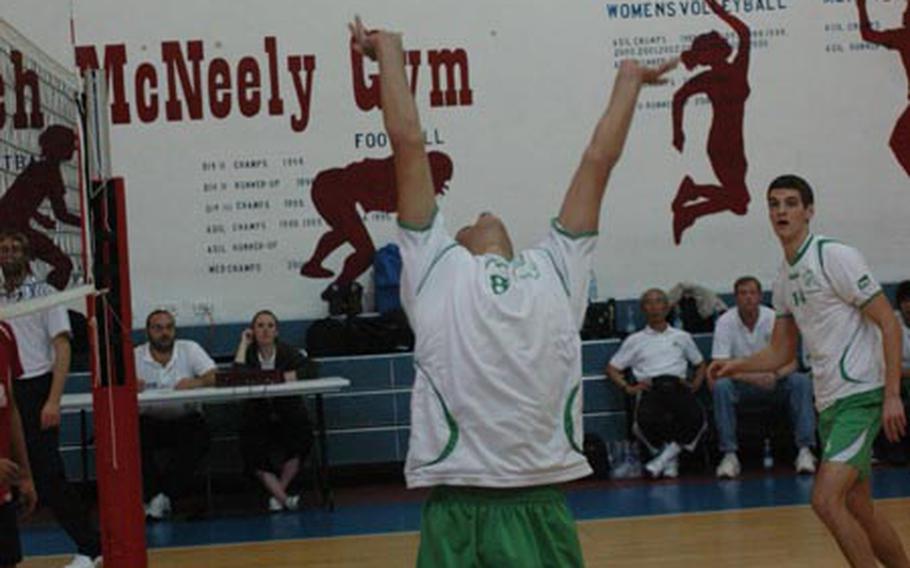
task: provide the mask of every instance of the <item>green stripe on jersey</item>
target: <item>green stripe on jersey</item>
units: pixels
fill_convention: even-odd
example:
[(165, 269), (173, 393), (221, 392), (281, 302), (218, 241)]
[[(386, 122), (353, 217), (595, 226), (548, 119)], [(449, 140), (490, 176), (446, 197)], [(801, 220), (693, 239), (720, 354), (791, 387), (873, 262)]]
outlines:
[(450, 432), (448, 441), (440, 454), (434, 460), (416, 467), (416, 469), (434, 465), (439, 463), (446, 459), (454, 450), (459, 438), (459, 428), (457, 423), (449, 411), (447, 406), (442, 396), (431, 377), (415, 359), (415, 366), (423, 373), (434, 392), (440, 404), (445, 416), (446, 422)]
[(551, 263), (558, 277), (567, 296), (571, 298), (571, 294), (565, 277), (560, 270), (556, 260), (548, 249), (539, 249), (545, 252)]
[[(826, 238), (822, 238), (817, 241), (817, 251), (819, 262), (821, 269), (822, 273), (830, 285), (832, 281), (830, 277), (827, 273), (825, 269), (823, 253), (822, 249), (824, 245), (829, 244), (843, 244), (842, 242), (834, 239)], [(833, 284), (832, 287), (833, 290)]]
[(808, 249), (811, 242), (814, 238), (814, 235), (810, 233), (807, 235), (806, 239), (799, 249), (796, 256), (792, 262), (788, 262), (790, 266), (795, 266), (801, 259), (805, 253)]
[(846, 367), (846, 358), (850, 349), (862, 328), (862, 323), (856, 329), (853, 334), (847, 345), (844, 349), (841, 357), (839, 361), (839, 366), (841, 378), (848, 382), (856, 384), (862, 384), (864, 381), (850, 377), (847, 372)]
[(857, 307), (861, 310), (862, 310), (870, 303), (876, 298), (884, 293), (881, 289), (864, 301), (864, 302)]
[(449, 251), (458, 246), (458, 243), (453, 242), (438, 253), (431, 263), (430, 267), (427, 270), (420, 282), (417, 288), (415, 295), (419, 295), (430, 274), (432, 270), (445, 254)]
[(556, 231), (570, 239), (574, 240), (596, 236), (598, 235), (598, 230), (587, 231), (576, 233), (572, 232), (567, 229), (559, 222), (558, 218), (554, 217), (551, 222), (553, 227)]
[(564, 411), (564, 429), (572, 448), (580, 454), (584, 454), (583, 450), (577, 444), (574, 438), (574, 424), (572, 407), (579, 391), (581, 387), (581, 383), (572, 389), (568, 398)]

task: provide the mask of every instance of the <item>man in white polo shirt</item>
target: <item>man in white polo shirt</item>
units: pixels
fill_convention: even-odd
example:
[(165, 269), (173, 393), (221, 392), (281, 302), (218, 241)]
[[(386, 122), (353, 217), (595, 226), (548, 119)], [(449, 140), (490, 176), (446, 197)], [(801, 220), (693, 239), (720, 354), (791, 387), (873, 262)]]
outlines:
[[(811, 450), (815, 445), (815, 416), (811, 379), (805, 374), (796, 372), (796, 359), (771, 372), (743, 373), (708, 381), (712, 393), (715, 422), (718, 433), (718, 444), (723, 456), (716, 472), (717, 477), (736, 478), (741, 469), (737, 453), (736, 407), (741, 404), (746, 405), (768, 400), (786, 402), (794, 430), (794, 441), (798, 450), (795, 466), (798, 473), (815, 473), (815, 458)], [(727, 310), (716, 322), (713, 339), (712, 357), (714, 361), (748, 356), (763, 349), (770, 340), (775, 318), (774, 310), (761, 304), (762, 291), (760, 283), (754, 276), (742, 276), (734, 284), (735, 309)]]
[[(13, 391), (20, 414), (29, 458), (40, 503), (47, 504), (62, 527), (78, 547), (78, 552), (67, 568), (89, 568), (101, 562), (100, 535), (89, 514), (89, 509), (66, 478), (64, 466), (59, 451), (60, 402), (70, 365), (70, 324), (65, 306), (58, 305), (42, 311), (11, 318), (8, 322), (16, 337), (23, 373), (16, 382)], [(29, 242), (22, 233), (0, 233), (0, 268), (3, 274), (3, 287), (0, 304), (8, 304), (43, 296), (57, 292), (45, 282), (41, 282), (32, 274), (29, 263)]]
[[(144, 493), (147, 500), (146, 515), (155, 520), (169, 516), (172, 510), (172, 498), (178, 499), (190, 495), (192, 482), (199, 465), (209, 448), (210, 436), (206, 422), (198, 404), (186, 403), (141, 407), (140, 420)], [(172, 390), (199, 388), (214, 385), (216, 364), (197, 343), (189, 340), (176, 340), (175, 318), (167, 310), (155, 310), (149, 314), (146, 321), (147, 343), (134, 347), (135, 364), (139, 390), (158, 389)], [(159, 453), (170, 459), (170, 466), (163, 468), (158, 466)]]
[(672, 64), (651, 70), (628, 60), (621, 64), (608, 108), (597, 125), (547, 237), (537, 247), (515, 253), (503, 221), (487, 212), (451, 238), (436, 204), (430, 167), (416, 106), (406, 79), (401, 35), (384, 31), (366, 32), (358, 19), (351, 27), (354, 48), (379, 63), (381, 109), (394, 154), (400, 246), (403, 265), (401, 284), (402, 303), (415, 333), (415, 379), (411, 402), (411, 431), (405, 473), (408, 487), (434, 487), (423, 511), (418, 565), (437, 568), (469, 566), (579, 566), (583, 563), (574, 520), (556, 484), (586, 476), (592, 472), (582, 452), (580, 330), (586, 304), (586, 290), (606, 181), (623, 148), (641, 86), (658, 82)]
[[(645, 328), (627, 337), (606, 367), (606, 376), (626, 393), (636, 397), (633, 432), (655, 457), (644, 466), (654, 478), (662, 476), (674, 478), (678, 476), (678, 457), (682, 449), (693, 452), (706, 428), (705, 413), (694, 394), (700, 387), (705, 377), (705, 365), (703, 356), (689, 333), (670, 326), (666, 320), (670, 309), (667, 296), (664, 291), (656, 288), (647, 290), (639, 300), (647, 322)], [(636, 380), (636, 384), (630, 384), (625, 380), (624, 371), (630, 368)], [(687, 380), (690, 364), (695, 367), (692, 382)]]

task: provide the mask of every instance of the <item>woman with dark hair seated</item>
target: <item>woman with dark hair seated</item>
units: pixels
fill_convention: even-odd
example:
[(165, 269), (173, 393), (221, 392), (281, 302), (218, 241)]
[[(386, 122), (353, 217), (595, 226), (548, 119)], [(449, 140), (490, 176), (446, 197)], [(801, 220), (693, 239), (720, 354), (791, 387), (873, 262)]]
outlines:
[[(241, 450), (246, 467), (262, 484), (270, 495), (269, 506), (270, 511), (295, 510), (299, 507), (299, 495), (288, 495), (288, 487), (299, 472), (301, 463), (309, 453), (313, 442), (313, 430), (301, 396), (246, 400), (244, 404), (240, 438)], [(313, 364), (300, 350), (278, 339), (278, 320), (271, 311), (261, 310), (253, 317), (250, 328), (243, 331), (234, 360), (236, 366), (245, 368), (282, 371), (285, 382), (315, 377)], [(272, 461), (272, 453), (281, 454), (280, 462), (276, 464)]]

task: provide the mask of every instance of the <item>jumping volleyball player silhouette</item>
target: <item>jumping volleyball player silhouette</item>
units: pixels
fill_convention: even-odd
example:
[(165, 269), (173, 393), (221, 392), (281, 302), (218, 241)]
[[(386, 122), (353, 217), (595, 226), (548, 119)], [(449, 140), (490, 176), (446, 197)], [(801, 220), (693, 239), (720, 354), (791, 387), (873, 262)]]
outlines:
[[(384, 159), (365, 159), (340, 168), (334, 168), (322, 171), (315, 177), (312, 187), (311, 196), (316, 209), (330, 227), (320, 238), (312, 255), (299, 270), (302, 276), (312, 278), (326, 278), (334, 276), (334, 272), (324, 267), (321, 263), (345, 242), (349, 243), (355, 249), (346, 258), (341, 272), (332, 284), (347, 285), (354, 281), (371, 266), (375, 247), (358, 210), (357, 205), (365, 212), (377, 211), (395, 212), (397, 200), (395, 169), (392, 156)], [(444, 152), (432, 151), (428, 155), (435, 194), (440, 195), (445, 192), (453, 171), (452, 161)]]
[[(906, 73), (910, 81), (910, 1), (906, 6), (903, 16), (903, 27), (889, 30), (878, 31), (873, 29), (869, 18), (865, 0), (856, 0), (859, 15), (861, 36), (864, 40), (899, 52)], [(910, 176), (910, 106), (908, 106), (899, 118), (892, 133), (889, 144), (896, 158), (906, 172)]]
[(683, 129), (683, 111), (688, 98), (700, 93), (706, 95), (712, 105), (713, 117), (707, 144), (707, 153), (719, 184), (696, 184), (688, 174), (682, 181), (672, 205), (674, 242), (678, 245), (685, 230), (701, 217), (728, 210), (738, 215), (745, 215), (750, 199), (746, 181), (747, 162), (744, 150), (743, 131), (745, 103), (750, 93), (748, 74), (750, 54), (750, 30), (742, 21), (725, 11), (716, 0), (706, 0), (711, 9), (736, 32), (739, 39), (738, 51), (732, 61), (727, 61), (734, 49), (720, 33), (713, 31), (697, 36), (689, 49), (680, 56), (687, 70), (706, 65), (708, 69), (689, 79), (674, 95), (672, 111), (673, 125), (673, 146), (682, 153), (685, 140)]
[[(0, 199), (0, 231), (19, 232), (27, 236), (32, 257), (51, 265), (51, 270), (47, 276), (47, 282), (59, 290), (66, 288), (73, 269), (73, 262), (45, 233), (32, 227), (32, 220), (46, 229), (53, 230), (56, 224), (55, 220), (77, 227), (81, 226), (81, 218), (67, 210), (64, 198), (65, 187), (60, 168), (61, 164), (72, 159), (75, 148), (76, 136), (72, 129), (61, 125), (52, 125), (45, 129), (38, 138), (41, 151), (41, 158), (30, 163), (16, 178)], [(46, 199), (50, 200), (53, 218), (40, 212), (39, 208)]]

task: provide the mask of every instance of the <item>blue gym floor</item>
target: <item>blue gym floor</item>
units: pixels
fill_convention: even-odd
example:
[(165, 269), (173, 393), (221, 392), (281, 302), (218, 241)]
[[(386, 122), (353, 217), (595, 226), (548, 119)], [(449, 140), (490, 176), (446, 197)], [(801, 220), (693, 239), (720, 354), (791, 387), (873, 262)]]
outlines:
[[(335, 512), (329, 512), (310, 506), (299, 512), (224, 516), (201, 520), (152, 523), (146, 528), (149, 548), (167, 547), (387, 533), (418, 530), (423, 492), (408, 492), (396, 485), (368, 491), (339, 488)], [(813, 478), (782, 472), (746, 474), (742, 479), (721, 481), (705, 477), (692, 477), (671, 481), (628, 481), (614, 482), (584, 481), (568, 486), (568, 500), (578, 520), (660, 515), (808, 504)], [(52, 522), (27, 524), (21, 532), (26, 556), (69, 553), (73, 551), (73, 546), (63, 532)], [(876, 498), (910, 497), (910, 471), (902, 468), (878, 468), (873, 473), (873, 488)]]

